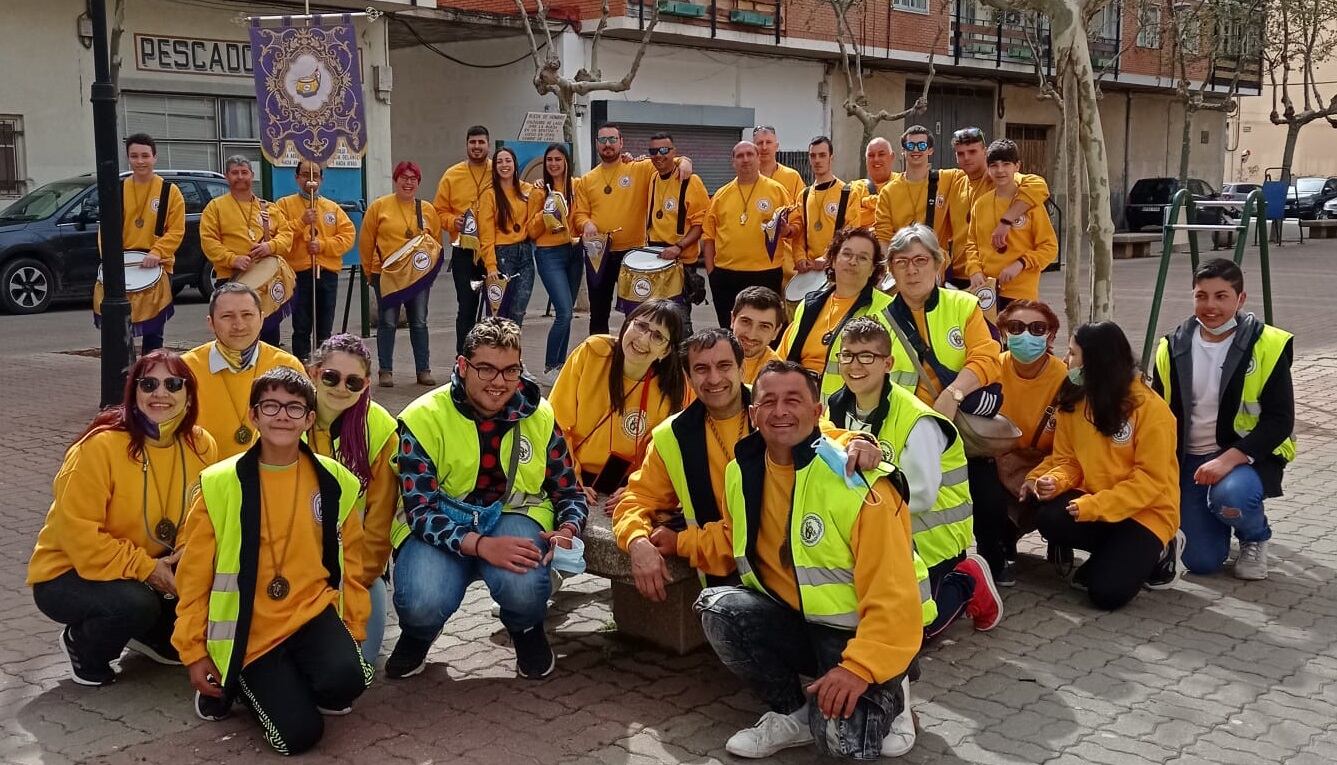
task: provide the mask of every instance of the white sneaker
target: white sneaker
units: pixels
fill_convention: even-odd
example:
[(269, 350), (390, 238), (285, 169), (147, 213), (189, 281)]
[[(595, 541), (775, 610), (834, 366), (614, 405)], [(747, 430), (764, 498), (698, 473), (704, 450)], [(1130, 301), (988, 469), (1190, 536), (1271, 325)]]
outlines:
[(769, 757), (782, 750), (811, 743), (813, 739), (806, 720), (806, 706), (800, 710), (788, 715), (772, 711), (765, 713), (753, 727), (736, 732), (726, 743), (726, 751), (735, 756), (754, 759)]
[(903, 704), (903, 710), (893, 721), (890, 729), (882, 743), (881, 755), (885, 757), (898, 757), (906, 754), (913, 749), (916, 739), (916, 733), (913, 715), (910, 705), (909, 678), (904, 678), (902, 682)]
[(1252, 581), (1265, 580), (1268, 576), (1268, 540), (1256, 542), (1240, 542), (1240, 553), (1234, 565), (1234, 576), (1239, 579)]

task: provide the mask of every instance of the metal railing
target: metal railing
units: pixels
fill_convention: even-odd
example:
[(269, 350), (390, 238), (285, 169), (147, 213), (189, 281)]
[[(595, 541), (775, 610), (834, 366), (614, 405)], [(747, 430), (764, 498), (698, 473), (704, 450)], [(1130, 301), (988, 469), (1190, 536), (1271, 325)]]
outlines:
[[(956, 0), (951, 29), (954, 63), (968, 65), (973, 61), (988, 61), (998, 65), (1005, 63), (1034, 64), (1037, 59), (1047, 74), (1053, 74), (1053, 49), (1049, 22), (1046, 18), (1030, 12), (996, 12), (979, 6), (970, 0)], [(1118, 71), (1119, 42), (1117, 36), (1112, 38), (1096, 34), (1089, 39), (1093, 66), (1098, 70)]]
[(657, 4), (661, 21), (669, 19), (675, 22), (709, 27), (711, 39), (717, 37), (721, 28), (734, 31), (743, 30), (771, 32), (777, 46), (784, 35), (784, 16), (780, 0), (636, 0), (635, 11), (628, 5), (628, 13), (636, 12), (639, 28), (643, 30), (648, 22), (653, 11), (650, 6), (651, 1)]

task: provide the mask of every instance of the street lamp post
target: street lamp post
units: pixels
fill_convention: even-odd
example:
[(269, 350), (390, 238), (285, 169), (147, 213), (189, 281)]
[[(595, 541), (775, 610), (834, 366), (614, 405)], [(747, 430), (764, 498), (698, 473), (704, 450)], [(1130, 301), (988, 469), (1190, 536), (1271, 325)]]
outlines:
[(95, 76), (91, 89), (98, 194), (100, 201), (100, 232), (104, 297), (101, 306), (101, 405), (105, 407), (121, 401), (133, 350), (130, 323), (130, 308), (125, 289), (122, 229), (123, 225), (121, 185), (119, 175), (116, 106), (118, 95), (111, 76), (111, 56), (108, 40), (106, 0), (87, 0), (92, 29)]

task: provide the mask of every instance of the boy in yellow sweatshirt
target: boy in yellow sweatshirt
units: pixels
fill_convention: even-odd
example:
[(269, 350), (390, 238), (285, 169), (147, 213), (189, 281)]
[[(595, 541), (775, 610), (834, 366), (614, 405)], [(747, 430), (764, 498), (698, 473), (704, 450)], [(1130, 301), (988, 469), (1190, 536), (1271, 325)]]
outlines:
[(266, 741), (280, 754), (295, 755), (314, 747), (324, 733), (323, 715), (345, 715), (370, 682), (373, 668), (362, 660), (359, 647), (370, 605), (362, 582), (362, 519), (356, 507), (360, 489), (359, 479), (335, 460), (313, 453), (301, 437), (315, 422), (316, 392), (304, 374), (279, 368), (258, 378), (250, 390), (248, 418), (261, 435), (256, 447), (204, 470), (188, 524), (186, 549), (177, 570), (178, 616), (173, 642), (189, 672), (197, 716), (209, 721), (226, 718), (233, 700), (241, 694), (263, 728)]
[[(978, 263), (984, 276), (996, 278), (998, 286), (999, 307), (1004, 308), (1014, 300), (1038, 300), (1040, 273), (1058, 257), (1058, 239), (1044, 205), (1038, 205), (1011, 219), (1006, 214), (1021, 194), (1019, 184), (1021, 167), (1018, 146), (1010, 140), (1002, 139), (990, 144), (987, 154), (989, 173), (995, 187), (979, 195), (972, 208), (963, 257), (967, 262)], [(992, 233), (1000, 220), (1008, 225), (1005, 242), (1001, 247), (994, 247)]]

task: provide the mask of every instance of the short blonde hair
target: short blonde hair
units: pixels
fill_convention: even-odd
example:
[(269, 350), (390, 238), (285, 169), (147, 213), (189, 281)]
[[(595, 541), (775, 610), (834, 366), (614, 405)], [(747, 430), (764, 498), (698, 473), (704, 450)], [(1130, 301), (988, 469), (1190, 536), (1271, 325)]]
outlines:
[(920, 244), (928, 250), (937, 266), (941, 268), (945, 259), (945, 255), (932, 228), (921, 223), (913, 223), (898, 230), (893, 236), (888, 246), (887, 261), (891, 261), (895, 255), (905, 252), (915, 243)]
[(463, 356), (472, 360), (475, 351), (482, 346), (503, 349), (521, 350), (521, 329), (513, 320), (500, 317), (487, 317), (475, 324), (466, 335), (463, 346)]

